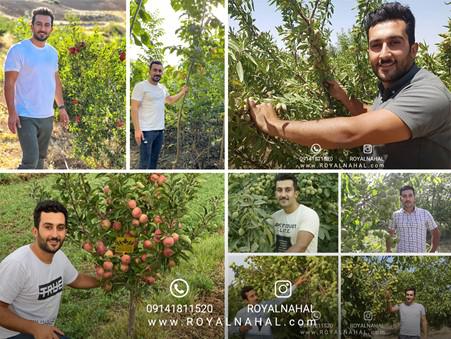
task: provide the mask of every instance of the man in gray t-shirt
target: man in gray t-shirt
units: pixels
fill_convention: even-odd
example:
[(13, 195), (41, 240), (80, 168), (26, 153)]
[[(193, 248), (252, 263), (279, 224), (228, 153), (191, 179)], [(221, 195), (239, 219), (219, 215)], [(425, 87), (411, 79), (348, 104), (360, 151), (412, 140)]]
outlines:
[(382, 158), (384, 168), (451, 169), (451, 93), (437, 76), (416, 66), (415, 61), (419, 46), (415, 41), (415, 18), (408, 7), (395, 2), (383, 4), (380, 8), (368, 15), (365, 21), (365, 27), (368, 39), (368, 57), (374, 73), (380, 81), (378, 96), (371, 107), (353, 98), (349, 97), (345, 90), (335, 81), (328, 81), (330, 94), (344, 105), (352, 116), (310, 121), (286, 121), (279, 118), (271, 104), (265, 103), (258, 105), (249, 99), (250, 114), (259, 129), (272, 136), (289, 140), (308, 147), (318, 143), (323, 149), (355, 148), (364, 145), (378, 145), (375, 159)]
[(427, 322), (425, 309), (423, 305), (414, 302), (415, 300), (416, 292), (415, 288), (409, 288), (405, 290), (405, 302), (394, 306), (390, 302), (391, 294), (387, 289), (386, 297), (387, 301), (387, 311), (391, 313), (399, 312), (400, 316), (400, 339), (421, 339), (421, 327), (424, 334), (424, 338), (427, 338)]

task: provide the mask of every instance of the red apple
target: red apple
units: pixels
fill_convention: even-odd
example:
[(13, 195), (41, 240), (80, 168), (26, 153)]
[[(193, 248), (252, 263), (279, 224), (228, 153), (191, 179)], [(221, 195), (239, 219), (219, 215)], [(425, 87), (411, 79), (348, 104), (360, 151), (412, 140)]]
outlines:
[(109, 250), (107, 250), (104, 255), (104, 256), (109, 258), (113, 257), (114, 254), (113, 251)]
[(97, 266), (95, 270), (96, 270), (96, 274), (97, 278), (102, 278), (104, 273), (104, 269), (100, 266)]
[(169, 257), (173, 255), (174, 253), (174, 251), (167, 247), (165, 247), (163, 251), (163, 255), (167, 257)]
[(97, 254), (101, 256), (105, 254), (106, 250), (107, 250), (103, 242), (104, 241), (97, 241), (96, 246), (96, 250)]
[(128, 206), (131, 210), (132, 209), (136, 208), (137, 204), (135, 200), (129, 200), (128, 202)]
[(161, 175), (158, 179), (158, 185), (160, 186), (164, 184), (166, 182), (167, 178), (163, 175)]
[(144, 224), (146, 224), (148, 221), (148, 216), (146, 214), (142, 214), (139, 218), (139, 223)]
[(143, 247), (147, 249), (153, 248), (152, 247), (152, 241), (150, 240), (145, 240), (143, 243)]
[(80, 125), (81, 119), (80, 115), (76, 115), (75, 117), (75, 121), (78, 125), (79, 123)]
[(124, 254), (121, 258), (121, 263), (125, 265), (129, 265), (131, 261), (131, 259), (130, 255), (125, 254), (125, 256)]
[(145, 280), (147, 284), (151, 285), (155, 283), (156, 279), (152, 276), (149, 276), (145, 277)]
[(135, 207), (132, 211), (132, 216), (135, 218), (139, 218), (142, 214), (142, 212), (140, 208), (139, 207)]
[(85, 242), (83, 245), (83, 249), (88, 252), (92, 252), (93, 249), (93, 245), (89, 242)]
[(166, 247), (171, 247), (173, 246), (175, 242), (173, 238), (171, 237), (165, 237), (163, 240), (163, 245)]
[(112, 225), (112, 227), (115, 231), (119, 231), (121, 229), (122, 225), (119, 221), (114, 221)]
[(172, 233), (172, 237), (176, 243), (179, 239), (179, 234), (176, 233)]
[(125, 273), (126, 272), (129, 270), (129, 265), (125, 264), (121, 264), (120, 269), (121, 271)]
[(157, 214), (154, 218), (154, 223), (157, 224), (161, 224), (162, 222), (162, 218), (158, 215)]
[(135, 227), (137, 227), (141, 224), (140, 223), (138, 219), (134, 219), (132, 221), (132, 225)]
[(111, 222), (107, 219), (105, 219), (101, 221), (101, 225), (102, 229), (107, 230), (111, 227)]
[(144, 262), (147, 260), (147, 254), (143, 254), (141, 257), (141, 261)]
[(111, 271), (113, 268), (113, 263), (109, 261), (105, 261), (103, 264), (103, 267), (105, 271)]
[(112, 272), (110, 271), (104, 271), (103, 276), (104, 279), (108, 279), (112, 277)]
[(159, 176), (159, 175), (155, 173), (151, 175), (150, 175), (149, 179), (153, 182), (158, 182)]

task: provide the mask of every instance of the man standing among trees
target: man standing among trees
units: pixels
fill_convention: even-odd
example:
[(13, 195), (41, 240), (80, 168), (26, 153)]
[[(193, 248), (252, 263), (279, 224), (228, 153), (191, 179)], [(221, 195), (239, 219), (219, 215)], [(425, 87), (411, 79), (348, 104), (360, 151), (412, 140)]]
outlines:
[(63, 244), (67, 233), (67, 220), (68, 214), (66, 208), (56, 201), (43, 201), (38, 203), (34, 211), (34, 226), (32, 230), (35, 240), (31, 245), (22, 246), (6, 257), (0, 264), (0, 338), (23, 339), (51, 339), (66, 338), (61, 330), (54, 326), (58, 313), (62, 294), (63, 286), (68, 285), (74, 288), (91, 288), (98, 287), (99, 283), (95, 277), (78, 273), (64, 253), (59, 251)]
[(58, 55), (56, 50), (46, 43), (53, 29), (54, 16), (51, 10), (44, 7), (33, 9), (31, 27), (32, 35), (31, 39), (24, 40), (12, 46), (7, 53), (4, 66), (5, 75), (4, 92), (9, 115), (8, 126), (11, 132), (15, 134), (17, 132), (23, 155), (19, 169), (43, 169), (53, 127), (53, 101), (58, 105), (60, 121), (65, 128), (69, 120), (64, 104), (62, 87), (58, 72)]
[[(271, 326), (268, 322), (269, 316), (269, 312), (260, 311), (260, 312), (253, 311), (256, 305), (268, 306), (271, 305), (275, 306), (286, 302), (288, 298), (278, 297), (274, 299), (260, 302), (256, 292), (252, 286), (246, 286), (241, 289), (241, 296), (246, 306), (239, 310), (236, 315), (230, 333), (231, 335), (236, 334), (240, 334), (246, 339), (273, 339)], [(298, 277), (290, 287), (290, 295), (302, 284), (307, 280), (310, 273), (308, 273)]]
[[(401, 209), (393, 213), (392, 224), (389, 228), (389, 232), (391, 236), (398, 234), (399, 242), (397, 248), (397, 252), (404, 253), (422, 253), (426, 252), (426, 234), (428, 229), (431, 233), (431, 248), (430, 252), (434, 253), (438, 249), (440, 237), (440, 232), (437, 225), (434, 220), (433, 216), (426, 210), (415, 206), (415, 191), (413, 187), (407, 185), (400, 188), (400, 200), (402, 205)], [(391, 252), (391, 238), (387, 238), (387, 252)]]
[(312, 209), (304, 205), (298, 203), (299, 190), (296, 177), (292, 174), (282, 173), (275, 176), (275, 196), (282, 209), (276, 212), (272, 216), (272, 221), (275, 229), (276, 243), (276, 252), (294, 252), (317, 253), (317, 248), (319, 226), (320, 224), (318, 214)]
[(165, 116), (164, 109), (165, 104), (174, 104), (182, 98), (187, 93), (188, 89), (186, 85), (182, 87), (181, 91), (175, 95), (170, 96), (165, 86), (159, 84), (163, 71), (163, 67), (161, 61), (152, 61), (149, 66), (149, 78), (136, 84), (133, 90), (131, 98), (131, 116), (134, 128), (135, 141), (140, 148), (140, 160), (139, 169), (156, 169), (159, 156), (163, 142), (165, 123)]
[(342, 87), (335, 81), (329, 81), (329, 90), (331, 95), (342, 103), (351, 113), (353, 117), (341, 117), (311, 121), (286, 121), (279, 119), (271, 104), (265, 103), (258, 105), (252, 100), (248, 101), (251, 116), (258, 128), (269, 135), (282, 138), (306, 146), (318, 144), (323, 148), (330, 149), (352, 148), (367, 144), (385, 144), (384, 159), (384, 168), (426, 168), (447, 169), (451, 168), (451, 93), (438, 77), (426, 70), (416, 66), (415, 59), (419, 47), (415, 40), (415, 18), (408, 7), (395, 2), (384, 4), (377, 10), (367, 15), (365, 27), (368, 39), (368, 55), (373, 71), (380, 81), (378, 94), (371, 108), (354, 98), (350, 98)]
[(388, 290), (386, 291), (387, 311), (391, 313), (399, 312), (400, 316), (400, 339), (421, 339), (421, 328), (424, 334), (423, 339), (428, 339), (427, 322), (425, 309), (422, 304), (415, 303), (416, 291), (414, 287), (405, 289), (405, 302), (401, 304), (393, 306), (390, 301), (391, 297), (391, 292)]

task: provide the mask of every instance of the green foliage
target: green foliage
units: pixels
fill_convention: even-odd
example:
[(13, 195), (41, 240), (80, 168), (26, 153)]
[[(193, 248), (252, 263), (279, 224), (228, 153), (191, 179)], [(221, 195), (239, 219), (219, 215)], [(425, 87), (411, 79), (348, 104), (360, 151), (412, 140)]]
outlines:
[[(273, 229), (269, 222), (272, 213), (281, 208), (274, 197), (274, 175), (268, 174), (230, 174), (229, 179), (229, 248), (231, 252), (274, 252), (274, 238)], [(318, 213), (320, 221), (318, 252), (338, 252), (338, 209), (337, 205), (338, 191), (338, 179), (336, 174), (312, 174), (302, 173), (296, 175), (300, 189), (299, 202), (313, 209)]]
[(388, 174), (342, 174), (342, 251), (347, 252), (365, 252), (369, 253), (386, 251), (386, 239), (389, 235), (387, 229), (393, 213), (400, 208), (399, 195), (399, 189), (406, 184), (414, 187), (416, 192), (416, 206), (426, 209), (430, 212), (439, 226), (441, 233), (442, 242), (447, 242), (451, 237), (451, 215), (448, 207), (451, 200), (451, 177), (447, 174), (425, 174), (392, 173)]
[[(369, 323), (364, 318), (364, 312), (371, 312), (372, 318), (370, 325), (379, 324), (385, 324), (399, 319), (397, 315), (388, 313), (387, 309), (386, 292), (390, 292), (392, 296), (390, 300), (392, 305), (403, 303), (405, 288), (416, 287), (416, 302), (421, 303), (425, 307), (429, 326), (436, 328), (444, 326), (450, 326), (451, 294), (449, 287), (449, 282), (451, 278), (451, 269), (449, 257), (343, 257), (342, 262), (342, 330), (350, 334), (351, 323), (358, 330), (364, 331), (369, 336), (376, 328), (372, 326), (362, 326)], [(359, 334), (357, 335), (347, 335), (346, 338), (361, 338), (365, 335)]]
[[(301, 275), (309, 274), (309, 279), (295, 290), (292, 297), (287, 300), (287, 304), (308, 305), (313, 304), (313, 309), (321, 313), (320, 324), (328, 323), (332, 325), (331, 331), (336, 330), (338, 322), (337, 297), (338, 293), (337, 286), (337, 257), (316, 257), (310, 256), (306, 257), (292, 256), (264, 256), (246, 257), (244, 266), (239, 266), (233, 262), (230, 266), (236, 276), (229, 290), (229, 304), (228, 313), (229, 319), (233, 319), (238, 311), (244, 306), (240, 293), (241, 288), (245, 286), (253, 286), (260, 300), (269, 300), (275, 298), (274, 291), (276, 280), (289, 280), (293, 282)], [(283, 326), (279, 328), (273, 328), (273, 335), (278, 338), (292, 338), (299, 334), (300, 329), (296, 327)], [(273, 314), (279, 319), (279, 323), (286, 323), (286, 319), (311, 319), (311, 313), (279, 314)], [(330, 338), (336, 337), (334, 333)], [(330, 336), (321, 336), (328, 338)]]
[[(73, 137), (72, 144), (72, 151), (77, 158), (82, 160), (88, 168), (125, 168), (125, 100), (126, 96), (125, 71), (125, 38), (118, 36), (104, 37), (100, 29), (96, 27), (92, 32), (88, 32), (80, 26), (76, 18), (68, 17), (69, 24), (65, 26), (55, 26), (48, 43), (57, 49), (59, 57), (59, 73), (63, 87), (65, 105), (71, 121), (69, 129)], [(15, 34), (18, 41), (30, 37), (29, 24), (24, 18), (20, 18), (17, 22)]]

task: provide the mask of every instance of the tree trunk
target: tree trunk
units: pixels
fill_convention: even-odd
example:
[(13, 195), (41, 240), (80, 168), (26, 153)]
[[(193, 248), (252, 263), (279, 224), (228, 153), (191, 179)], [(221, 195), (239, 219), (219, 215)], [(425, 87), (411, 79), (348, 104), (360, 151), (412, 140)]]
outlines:
[(128, 328), (127, 333), (129, 338), (134, 339), (135, 339), (135, 326), (136, 312), (137, 294), (136, 292), (133, 288), (130, 292), (129, 313), (128, 324)]

